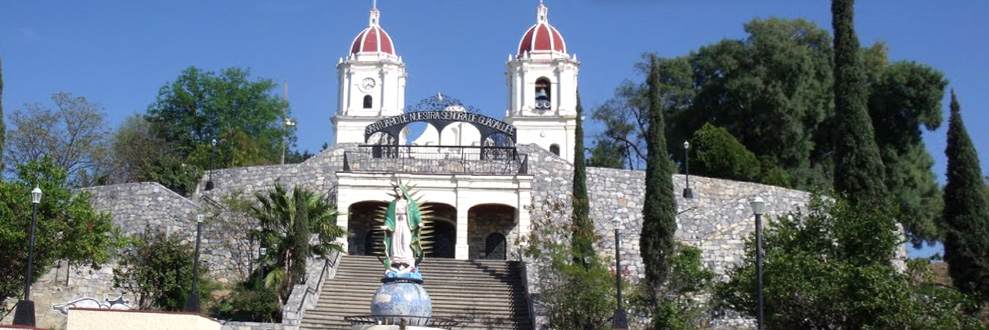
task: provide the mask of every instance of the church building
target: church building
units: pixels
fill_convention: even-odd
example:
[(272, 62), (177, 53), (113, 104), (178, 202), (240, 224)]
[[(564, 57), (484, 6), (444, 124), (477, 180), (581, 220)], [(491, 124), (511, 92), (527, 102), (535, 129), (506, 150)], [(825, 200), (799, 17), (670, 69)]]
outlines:
[[(504, 120), (482, 116), (474, 109), (439, 93), (415, 106), (405, 105), (406, 64), (397, 50), (396, 43), (381, 25), (381, 14), (376, 7), (371, 10), (368, 26), (355, 37), (346, 56), (338, 60), (339, 97), (338, 108), (332, 120), (336, 145), (358, 144), (357, 150), (348, 152), (344, 172), (338, 174), (337, 207), (346, 214), (338, 217), (338, 224), (350, 232), (347, 251), (353, 254), (367, 254), (373, 252), (375, 241), (375, 211), (386, 203), (388, 188), (397, 180), (405, 180), (416, 186), (433, 212), (431, 256), (462, 259), (485, 258), (506, 258), (506, 247), (513, 241), (528, 234), (532, 178), (527, 172), (527, 155), (518, 152), (516, 144), (532, 144), (569, 162), (573, 162), (579, 62), (569, 53), (563, 35), (549, 23), (547, 6), (540, 4), (536, 11), (535, 23), (521, 35), (517, 49), (505, 64), (506, 107)], [(425, 121), (428, 125), (419, 137), (408, 142), (408, 123)]]

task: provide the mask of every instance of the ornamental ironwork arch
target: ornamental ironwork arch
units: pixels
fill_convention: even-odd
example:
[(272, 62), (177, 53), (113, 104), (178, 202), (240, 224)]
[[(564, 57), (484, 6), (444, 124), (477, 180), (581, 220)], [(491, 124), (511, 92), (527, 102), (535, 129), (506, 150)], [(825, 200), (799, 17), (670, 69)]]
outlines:
[(400, 132), (413, 122), (425, 122), (435, 127), (439, 133), (451, 123), (462, 122), (470, 124), (479, 131), (481, 144), (494, 136), (501, 134), (509, 138), (512, 146), (516, 142), (516, 130), (514, 126), (497, 119), (477, 113), (476, 108), (465, 106), (458, 100), (440, 94), (421, 101), (415, 108), (410, 107), (405, 114), (382, 119), (365, 127), (365, 144), (375, 133), (383, 133), (389, 135), (391, 143), (398, 146)]

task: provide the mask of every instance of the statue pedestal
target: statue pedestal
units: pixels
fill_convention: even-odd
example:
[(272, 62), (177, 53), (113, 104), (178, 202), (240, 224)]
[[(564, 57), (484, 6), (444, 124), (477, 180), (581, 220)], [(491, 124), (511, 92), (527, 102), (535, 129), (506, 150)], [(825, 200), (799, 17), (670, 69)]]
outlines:
[[(353, 325), (350, 330), (400, 330), (400, 325)], [(413, 326), (407, 326), (405, 330), (447, 330), (442, 328), (427, 327)]]
[(397, 278), (383, 278), (383, 283), (373, 296), (371, 304), (371, 316), (380, 323), (397, 326), (403, 319), (408, 326), (425, 326), (432, 315), (432, 306), (430, 297), (422, 286), (421, 281)]

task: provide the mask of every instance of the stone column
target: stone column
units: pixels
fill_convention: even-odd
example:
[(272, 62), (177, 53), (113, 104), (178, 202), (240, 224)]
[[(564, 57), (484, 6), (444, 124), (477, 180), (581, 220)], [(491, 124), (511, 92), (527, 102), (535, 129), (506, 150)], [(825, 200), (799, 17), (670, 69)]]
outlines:
[(341, 195), (338, 199), (338, 209), (340, 212), (336, 218), (336, 224), (343, 230), (344, 236), (337, 238), (336, 242), (341, 245), (342, 251), (346, 252), (349, 251), (349, 215), (351, 202), (343, 199)]
[(456, 218), (456, 246), (455, 259), (462, 260), (469, 259), (468, 228), (469, 221), (468, 216), (469, 206), (465, 203), (458, 203)]
[(523, 238), (523, 240), (518, 240), (515, 245), (518, 250), (516, 251), (520, 256), (526, 247), (522, 245), (522, 241), (527, 238), (530, 232), (531, 218), (529, 206), (532, 198), (530, 189), (519, 189), (519, 200), (515, 210), (517, 210), (516, 223), (519, 237)]

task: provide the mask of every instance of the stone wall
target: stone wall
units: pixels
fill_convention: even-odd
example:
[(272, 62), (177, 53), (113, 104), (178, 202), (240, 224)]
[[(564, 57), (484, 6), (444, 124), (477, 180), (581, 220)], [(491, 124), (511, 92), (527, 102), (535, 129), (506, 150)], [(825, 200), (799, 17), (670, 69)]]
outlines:
[[(678, 211), (676, 238), (702, 249), (706, 265), (721, 275), (732, 265), (741, 260), (744, 238), (754, 230), (754, 217), (748, 202), (750, 198), (760, 195), (766, 202), (766, 221), (796, 210), (807, 202), (810, 196), (807, 192), (759, 184), (693, 176), (690, 179), (694, 198), (688, 199), (681, 196), (687, 180), (684, 175), (674, 174), (673, 179)], [(612, 255), (614, 250), (614, 219), (618, 218), (622, 241), (622, 258), (627, 264), (627, 271), (637, 277), (644, 276), (638, 249), (642, 223), (645, 177), (644, 171), (588, 167), (587, 182), (590, 206), (590, 216), (595, 226), (595, 233), (602, 238), (596, 247), (603, 254)], [(533, 220), (570, 221), (573, 166), (547, 151), (531, 146), (524, 146), (529, 156), (529, 172), (534, 175), (533, 190)]]
[[(744, 240), (754, 229), (754, 217), (749, 203), (750, 197), (759, 196), (766, 200), (765, 222), (796, 210), (808, 202), (810, 195), (806, 192), (759, 184), (693, 176), (689, 179), (694, 198), (688, 199), (681, 197), (686, 184), (686, 176), (673, 174), (674, 191), (677, 198), (677, 240), (701, 248), (705, 266), (723, 277), (728, 269), (742, 260), (744, 252)], [(639, 241), (642, 228), (642, 206), (644, 198), (645, 171), (599, 168), (587, 168), (587, 181), (591, 218), (595, 226), (594, 231), (600, 239), (595, 248), (603, 255), (610, 257), (614, 255), (614, 240), (615, 218), (621, 231), (623, 271), (634, 279), (644, 278), (642, 258), (639, 253)], [(529, 173), (534, 175), (533, 185), (532, 220), (534, 224), (563, 221), (570, 222), (573, 166), (545, 150), (530, 145), (520, 147), (529, 157)], [(540, 308), (538, 296), (539, 271), (545, 266), (545, 260), (532, 260), (526, 257), (527, 267), (525, 274), (533, 307), (532, 313), (537, 329), (546, 324), (545, 311)], [(744, 326), (752, 322), (744, 319), (723, 318), (715, 321), (715, 325)], [(569, 233), (557, 233), (555, 240), (570, 241)]]
[[(326, 150), (301, 164), (265, 166), (216, 170), (212, 172), (213, 190), (204, 191), (209, 174), (204, 176), (191, 198), (182, 197), (156, 183), (136, 183), (88, 188), (97, 209), (113, 214), (115, 223), (127, 234), (141, 233), (146, 227), (160, 229), (191, 243), (195, 238), (195, 215), (224, 216), (222, 199), (236, 193), (250, 200), (255, 192), (264, 192), (277, 183), (290, 187), (298, 185), (326, 194), (329, 201), (337, 201), (336, 172), (343, 168), (344, 151), (356, 150), (356, 145), (347, 144)], [(754, 225), (748, 199), (757, 195), (766, 200), (767, 220), (794, 210), (807, 202), (808, 194), (804, 192), (757, 184), (698, 177), (691, 177), (694, 199), (680, 198), (685, 182), (684, 175), (673, 175), (678, 207), (677, 238), (702, 249), (706, 265), (721, 274), (741, 259), (744, 238), (752, 231)], [(644, 190), (644, 171), (588, 168), (587, 181), (595, 232), (602, 238), (596, 247), (603, 254), (611, 255), (614, 248), (614, 218), (618, 219), (622, 234), (623, 256), (629, 274), (636, 278), (642, 277), (642, 262), (637, 251), (642, 218), (641, 212)], [(571, 195), (573, 165), (535, 145), (519, 145), (519, 152), (527, 154), (528, 173), (533, 175), (532, 202), (528, 207), (533, 223), (570, 221)], [(106, 303), (122, 296), (112, 288), (111, 264), (100, 270), (79, 269), (70, 273), (68, 286), (57, 284), (52, 271), (34, 286), (39, 313), (44, 325), (60, 326), (65, 320), (44, 307), (82, 299)], [(245, 230), (238, 231), (216, 225), (209, 217), (204, 225), (202, 260), (209, 264), (212, 277), (222, 282), (234, 282), (242, 279), (253, 266), (255, 247), (243, 243)], [(485, 232), (470, 237), (472, 259), (483, 257), (486, 234), (497, 232), (505, 235), (509, 259), (516, 259), (525, 238), (520, 238), (511, 221), (473, 221), (475, 232)], [(529, 264), (526, 273), (528, 283), (536, 283), (540, 260), (526, 260)], [(569, 239), (569, 233), (560, 233), (560, 239)]]

